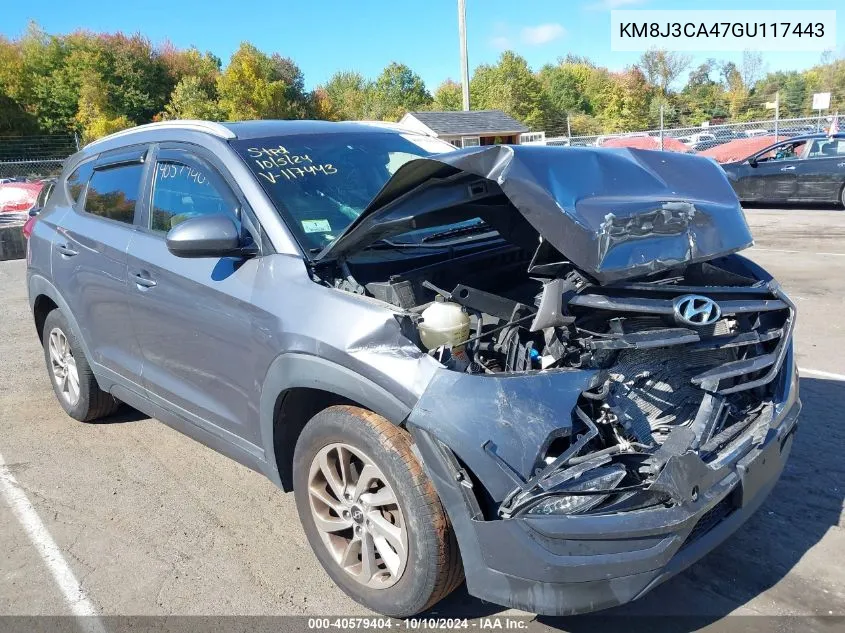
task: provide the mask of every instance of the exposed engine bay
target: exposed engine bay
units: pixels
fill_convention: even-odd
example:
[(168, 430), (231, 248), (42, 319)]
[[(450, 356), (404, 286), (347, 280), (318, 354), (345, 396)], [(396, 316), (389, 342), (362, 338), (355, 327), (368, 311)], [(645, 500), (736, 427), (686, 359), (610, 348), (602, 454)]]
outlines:
[[(401, 167), (361, 215), (315, 259), (314, 281), (393, 305), (404, 337), (444, 367), (431, 394), (407, 420), (444, 438), (479, 476), (493, 499), (486, 515), (601, 513), (694, 501), (702, 489), (727, 474), (724, 456), (763, 432), (773, 416), (794, 322), (794, 306), (767, 273), (736, 253), (753, 242), (735, 193), (718, 167), (694, 157), (632, 150), (614, 151), (495, 146), (416, 160)], [(463, 397), (473, 398), (462, 420), (442, 425), (454, 412), (444, 404)]]
[(401, 309), (405, 336), (451, 371), (482, 376), (532, 374), (580, 369), (598, 370), (591, 388), (583, 391), (572, 414), (571, 426), (544, 445), (532, 478), (514, 478), (516, 487), (498, 509), (498, 514), (614, 511), (685, 500), (692, 492), (678, 489), (676, 476), (665, 472), (669, 460), (693, 449), (704, 461), (716, 459), (719, 451), (755, 423), (772, 416), (771, 392), (795, 316), (791, 305), (773, 281), (756, 278), (752, 264), (735, 255), (659, 272), (636, 280), (598, 285), (543, 240), (532, 255), (500, 241), (498, 245), (397, 272), (397, 260), (386, 262), (383, 253), (370, 254), (344, 264), (344, 273), (321, 280), (338, 288), (381, 300)]

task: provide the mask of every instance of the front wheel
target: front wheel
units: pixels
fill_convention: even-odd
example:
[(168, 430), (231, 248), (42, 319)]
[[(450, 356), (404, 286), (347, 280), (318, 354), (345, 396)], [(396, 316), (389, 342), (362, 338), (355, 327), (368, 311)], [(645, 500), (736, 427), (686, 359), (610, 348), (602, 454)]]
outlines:
[(407, 617), (425, 610), (447, 595), (463, 581), (463, 572), (455, 538), (438, 496), (411, 449), (411, 440), (407, 432), (374, 413), (354, 406), (334, 406), (321, 411), (309, 421), (298, 440), (294, 457), (294, 489), (299, 516), (310, 544), (326, 572), (343, 591), (362, 605), (385, 615)]

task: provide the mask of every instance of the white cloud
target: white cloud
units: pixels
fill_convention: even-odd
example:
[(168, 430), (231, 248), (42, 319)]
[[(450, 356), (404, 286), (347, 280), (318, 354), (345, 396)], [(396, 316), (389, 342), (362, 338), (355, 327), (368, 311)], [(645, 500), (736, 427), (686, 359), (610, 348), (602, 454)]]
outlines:
[(521, 29), (520, 36), (522, 42), (528, 45), (542, 45), (553, 41), (562, 37), (566, 32), (563, 26), (557, 23), (546, 23), (535, 26), (525, 27)]
[(607, 11), (644, 4), (647, 0), (600, 0), (600, 1), (587, 4), (584, 8), (589, 11)]
[(490, 38), (489, 42), (491, 47), (501, 50), (506, 50), (512, 48), (512, 43), (509, 37), (502, 35), (498, 35)]

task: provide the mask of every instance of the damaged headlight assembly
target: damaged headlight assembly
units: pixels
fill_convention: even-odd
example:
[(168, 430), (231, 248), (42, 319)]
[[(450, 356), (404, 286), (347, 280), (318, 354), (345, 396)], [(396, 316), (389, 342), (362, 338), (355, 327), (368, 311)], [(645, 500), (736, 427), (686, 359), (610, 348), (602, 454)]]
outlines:
[(610, 495), (615, 493), (615, 489), (624, 478), (626, 473), (625, 469), (621, 464), (597, 469), (584, 475), (580, 479), (560, 490), (550, 491), (549, 495), (528, 509), (525, 514), (541, 515), (575, 514), (593, 509), (607, 499)]

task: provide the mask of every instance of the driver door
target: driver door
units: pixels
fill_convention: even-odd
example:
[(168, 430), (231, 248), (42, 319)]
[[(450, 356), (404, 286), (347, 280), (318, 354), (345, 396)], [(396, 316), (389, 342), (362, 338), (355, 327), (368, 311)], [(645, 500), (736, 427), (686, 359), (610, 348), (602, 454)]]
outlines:
[(244, 446), (240, 438), (257, 445), (259, 387), (262, 377), (255, 374), (263, 356), (254, 352), (254, 307), (249, 304), (261, 258), (179, 258), (168, 251), (165, 238), (167, 230), (188, 218), (206, 214), (229, 214), (246, 236), (250, 235), (242, 223), (243, 205), (231, 186), (210, 161), (191, 150), (159, 148), (156, 153), (147, 195), (146, 219), (134, 239), (128, 254), (128, 295), (132, 324), (144, 358), (142, 380), (150, 398), (156, 403), (225, 440)]
[(797, 191), (798, 156), (790, 157), (779, 157), (778, 152), (791, 148), (793, 144), (788, 142), (777, 146), (756, 157), (757, 163), (754, 167), (750, 161), (747, 167), (745, 187), (746, 199), (763, 202), (785, 202), (794, 198)]

